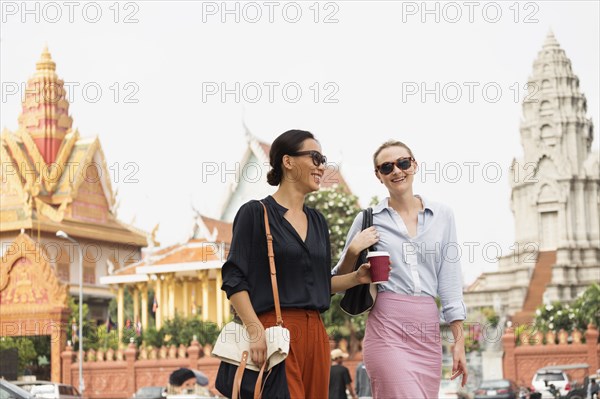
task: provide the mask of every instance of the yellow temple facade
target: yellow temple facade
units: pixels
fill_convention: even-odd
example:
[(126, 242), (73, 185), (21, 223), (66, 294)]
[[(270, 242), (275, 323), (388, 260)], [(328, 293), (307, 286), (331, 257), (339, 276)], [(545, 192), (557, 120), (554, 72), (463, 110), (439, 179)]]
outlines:
[[(231, 239), (232, 225), (197, 214), (192, 234), (187, 242), (166, 247), (152, 252), (142, 260), (101, 279), (102, 283), (112, 286), (117, 293), (118, 306), (117, 323), (123, 326), (125, 321), (124, 297), (125, 290), (129, 290), (133, 300), (133, 320), (141, 320), (142, 330), (149, 327), (149, 312), (153, 312), (155, 327), (158, 331), (166, 320), (173, 318), (177, 314), (184, 317), (198, 316), (204, 321), (216, 323), (220, 326), (231, 318), (230, 304), (221, 288), (222, 283), (220, 270), (227, 256)], [(148, 302), (150, 288), (154, 293), (155, 302)]]

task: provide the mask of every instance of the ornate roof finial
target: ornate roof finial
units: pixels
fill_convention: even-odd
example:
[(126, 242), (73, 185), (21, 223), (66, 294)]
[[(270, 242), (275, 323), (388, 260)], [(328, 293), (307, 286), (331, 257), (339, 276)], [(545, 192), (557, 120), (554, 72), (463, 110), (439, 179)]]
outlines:
[(42, 52), (40, 59), (36, 64), (36, 67), (37, 71), (55, 71), (56, 69), (56, 65), (54, 61), (53, 61), (49, 52), (47, 43), (46, 43)]
[(546, 39), (543, 46), (545, 48), (549, 48), (553, 47), (557, 48), (560, 47), (558, 41), (557, 41), (551, 28), (550, 28), (546, 37)]

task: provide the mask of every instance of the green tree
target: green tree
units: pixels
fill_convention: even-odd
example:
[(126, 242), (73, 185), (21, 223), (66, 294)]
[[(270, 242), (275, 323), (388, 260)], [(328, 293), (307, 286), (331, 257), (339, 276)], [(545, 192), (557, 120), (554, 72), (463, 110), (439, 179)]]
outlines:
[(558, 301), (548, 305), (543, 305), (537, 308), (534, 323), (535, 328), (543, 332), (552, 331), (557, 332), (563, 329), (571, 333), (575, 328), (585, 332), (589, 323), (600, 326), (600, 287), (596, 282), (587, 288), (572, 304), (569, 304)]
[[(343, 186), (335, 185), (330, 188), (322, 189), (307, 196), (305, 204), (318, 210), (325, 216), (329, 227), (332, 261), (332, 268), (338, 262), (344, 248), (348, 232), (356, 216), (361, 210), (356, 196), (348, 193)], [(325, 326), (330, 337), (336, 340), (343, 338), (349, 340), (349, 349), (352, 354), (359, 350), (359, 344), (364, 334), (366, 319), (366, 315), (351, 317), (342, 311), (339, 305), (342, 295), (334, 295), (329, 310), (322, 315)]]
[(576, 300), (574, 304), (574, 312), (577, 328), (582, 331), (586, 329), (588, 324), (593, 323), (598, 329), (600, 326), (600, 284), (594, 283), (583, 292)]
[(21, 375), (26, 367), (37, 363), (37, 355), (34, 344), (30, 338), (26, 337), (0, 337), (0, 351), (8, 349), (16, 348), (18, 352), (19, 363), (18, 364), (18, 373)]
[[(83, 343), (83, 350), (94, 349), (98, 349), (98, 342), (97, 327), (95, 321), (89, 321), (89, 309), (87, 304), (83, 303), (82, 311), (83, 309), (83, 329), (82, 333)], [(75, 351), (79, 350), (78, 331), (77, 329), (76, 338), (72, 339), (73, 328), (73, 324), (79, 329), (79, 310), (78, 301), (75, 301), (74, 297), (69, 296), (68, 301), (68, 305), (70, 310), (70, 314), (67, 335), (69, 340), (72, 340), (73, 347)]]
[(354, 219), (361, 209), (358, 202), (358, 198), (354, 195), (347, 193), (344, 187), (336, 184), (330, 188), (322, 189), (314, 193), (308, 195), (305, 202), (307, 206), (317, 209), (323, 214), (327, 222), (329, 229), (333, 267), (339, 259), (344, 247), (348, 231)]
[(219, 327), (215, 323), (202, 321), (199, 315), (189, 318), (183, 318), (177, 313), (174, 318), (165, 321), (163, 327), (159, 330), (153, 327), (149, 327), (143, 334), (143, 342), (147, 345), (155, 347), (175, 345), (178, 346), (181, 344), (187, 346), (192, 342), (194, 335), (202, 346), (208, 343), (213, 345), (216, 340), (220, 331)]
[(119, 346), (118, 335), (118, 329), (111, 329), (111, 331), (107, 331), (107, 325), (98, 325), (97, 328), (97, 334), (98, 340), (95, 350), (102, 349), (105, 351), (109, 349), (117, 350)]
[(157, 347), (161, 347), (164, 343), (164, 329), (158, 330), (153, 326), (150, 326), (142, 333), (143, 337), (143, 343), (148, 346)]

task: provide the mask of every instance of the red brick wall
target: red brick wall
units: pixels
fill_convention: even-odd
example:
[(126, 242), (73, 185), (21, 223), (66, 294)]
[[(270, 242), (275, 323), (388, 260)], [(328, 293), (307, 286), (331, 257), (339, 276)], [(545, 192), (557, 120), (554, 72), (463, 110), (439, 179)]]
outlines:
[[(525, 332), (516, 338), (514, 329), (508, 328), (502, 339), (504, 348), (503, 369), (504, 377), (512, 380), (521, 385), (530, 386), (533, 376), (538, 369), (545, 366), (583, 363), (587, 363), (590, 367), (586, 370), (581, 369), (569, 371), (570, 379), (582, 382), (584, 376), (595, 373), (600, 367), (600, 346), (598, 342), (598, 331), (594, 326), (590, 325), (584, 335), (576, 331), (569, 336), (566, 332), (562, 331), (556, 335), (552, 333), (544, 335), (540, 332), (530, 335)], [(582, 343), (581, 337), (584, 336), (586, 342)]]
[[(138, 351), (132, 343), (126, 350), (112, 351), (89, 351), (84, 354), (83, 372), (85, 389), (84, 394), (85, 398), (123, 399), (131, 397), (139, 388), (147, 386), (167, 386), (170, 373), (181, 367), (186, 367), (201, 371), (209, 377), (209, 388), (215, 391), (214, 384), (220, 361), (207, 355), (211, 348), (204, 350), (195, 342), (187, 348), (181, 347), (162, 348), (151, 351)], [(62, 382), (78, 387), (79, 376), (78, 371), (77, 352), (73, 352), (70, 346), (61, 355), (63, 366)], [(361, 361), (362, 356), (355, 356), (355, 359), (345, 361), (344, 365), (349, 368), (354, 385), (356, 367)]]

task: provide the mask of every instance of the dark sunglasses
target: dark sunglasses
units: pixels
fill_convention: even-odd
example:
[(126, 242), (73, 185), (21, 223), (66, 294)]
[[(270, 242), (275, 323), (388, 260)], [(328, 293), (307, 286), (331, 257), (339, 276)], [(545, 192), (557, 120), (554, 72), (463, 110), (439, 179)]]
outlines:
[(380, 172), (380, 173), (384, 175), (388, 175), (393, 172), (395, 165), (401, 170), (405, 171), (409, 169), (412, 165), (414, 158), (410, 157), (402, 157), (393, 162), (386, 162), (376, 166), (376, 170)]
[(311, 151), (299, 151), (289, 155), (292, 156), (297, 156), (310, 155), (312, 159), (313, 164), (318, 167), (322, 164), (327, 164), (327, 157), (323, 155), (317, 151), (313, 150), (309, 150)]

